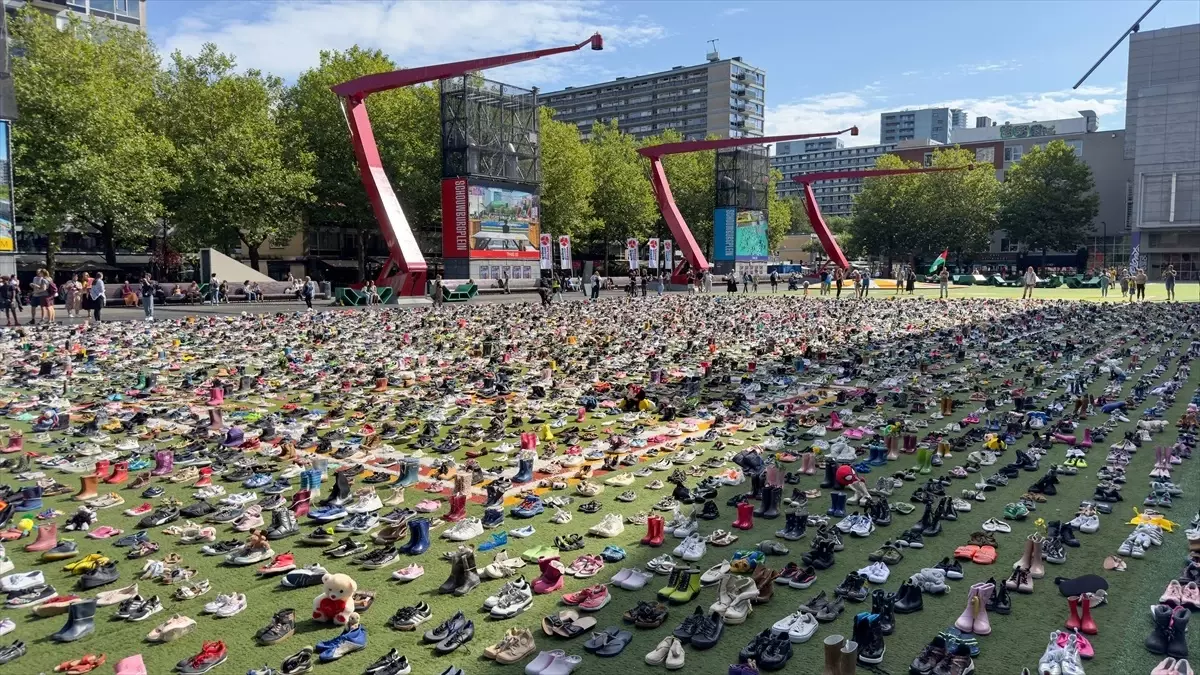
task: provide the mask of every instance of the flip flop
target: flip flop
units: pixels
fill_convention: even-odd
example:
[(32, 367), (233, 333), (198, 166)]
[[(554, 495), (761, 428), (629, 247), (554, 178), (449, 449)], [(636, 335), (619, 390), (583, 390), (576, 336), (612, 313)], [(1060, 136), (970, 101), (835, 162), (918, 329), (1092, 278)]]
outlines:
[(597, 656), (604, 657), (611, 657), (619, 655), (623, 650), (633, 639), (633, 635), (629, 631), (620, 630), (611, 637), (606, 644), (594, 652)]
[(570, 620), (563, 622), (561, 626), (555, 628), (554, 633), (559, 636), (567, 638), (574, 638), (592, 629), (597, 624), (597, 620), (593, 617), (588, 616)]
[(972, 561), (978, 564), (986, 565), (994, 563), (997, 557), (997, 554), (995, 548), (989, 545), (984, 545), (978, 549), (972, 557)]
[(375, 600), (376, 595), (374, 591), (362, 590), (358, 590), (354, 595), (355, 612), (364, 612), (370, 608)]
[(584, 649), (588, 651), (594, 651), (603, 647), (620, 632), (620, 627), (609, 627), (598, 633), (593, 633), (593, 637), (584, 643)]

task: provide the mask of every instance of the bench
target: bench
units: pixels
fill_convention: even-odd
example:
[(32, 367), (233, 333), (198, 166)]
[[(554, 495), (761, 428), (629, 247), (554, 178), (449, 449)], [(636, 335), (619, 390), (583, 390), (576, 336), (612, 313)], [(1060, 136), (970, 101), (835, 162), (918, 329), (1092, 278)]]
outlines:
[(968, 275), (965, 274), (961, 275), (955, 275), (951, 277), (952, 283), (956, 285), (972, 285), (975, 283), (975, 279), (973, 275)]
[(444, 296), (444, 301), (451, 302), (464, 302), (478, 295), (478, 287), (474, 284), (464, 283), (457, 286)]
[(1021, 282), (1017, 280), (1006, 280), (999, 275), (992, 275), (992, 285), (999, 287), (1016, 287), (1021, 285)]

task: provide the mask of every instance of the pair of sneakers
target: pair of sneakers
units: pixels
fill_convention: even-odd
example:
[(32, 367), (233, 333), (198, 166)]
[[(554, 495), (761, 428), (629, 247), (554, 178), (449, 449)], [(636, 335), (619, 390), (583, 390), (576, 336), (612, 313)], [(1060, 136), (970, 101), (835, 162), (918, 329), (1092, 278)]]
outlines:
[(870, 517), (858, 513), (854, 513), (846, 517), (836, 525), (837, 529), (845, 533), (852, 534), (855, 536), (864, 537), (868, 536), (874, 531), (875, 527), (873, 522)]
[(692, 562), (700, 560), (706, 552), (706, 545), (704, 540), (697, 533), (692, 533), (685, 538), (673, 551), (673, 555), (687, 561)]

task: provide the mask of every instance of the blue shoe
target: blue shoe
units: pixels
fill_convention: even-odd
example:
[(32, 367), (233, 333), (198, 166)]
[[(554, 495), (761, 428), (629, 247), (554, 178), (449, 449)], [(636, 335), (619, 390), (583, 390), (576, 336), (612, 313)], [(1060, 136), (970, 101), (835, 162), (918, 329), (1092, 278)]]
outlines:
[(317, 643), (314, 650), (318, 653), (321, 662), (328, 662), (336, 660), (348, 654), (364, 649), (367, 643), (367, 632), (360, 624), (352, 628), (348, 628), (341, 634), (329, 640), (325, 640)]
[(508, 545), (508, 536), (506, 532), (501, 531), (493, 534), (490, 538), (478, 546), (478, 551), (483, 552), (489, 551), (501, 547)]
[(503, 524), (504, 520), (504, 512), (502, 508), (498, 507), (495, 507), (486, 509), (481, 523), (483, 527), (489, 529), (497, 527)]
[(526, 538), (532, 536), (536, 531), (533, 526), (523, 526), (525, 527), (516, 528), (509, 530), (509, 534), (515, 537), (522, 538)]
[(290, 482), (288, 479), (280, 478), (277, 479), (271, 484), (263, 488), (263, 492), (266, 494), (281, 494), (291, 488)]
[(129, 462), (128, 471), (133, 472), (140, 471), (148, 468), (151, 466), (151, 462), (144, 458), (139, 457)]
[(862, 474), (866, 474), (871, 472), (871, 466), (866, 462), (860, 462), (854, 465), (853, 467), (856, 473)]
[(319, 522), (327, 522), (345, 517), (347, 513), (343, 507), (334, 505), (319, 507), (309, 511), (308, 517)]
[(117, 539), (114, 545), (118, 547), (132, 547), (144, 542), (148, 542), (149, 538), (148, 531), (142, 530)]
[(255, 489), (264, 487), (271, 484), (273, 482), (271, 476), (267, 474), (254, 474), (243, 482), (243, 487), (250, 489)]
[(527, 495), (521, 503), (513, 507), (511, 512), (514, 517), (525, 518), (531, 518), (544, 512), (545, 508), (541, 498), (535, 495)]
[(613, 545), (609, 545), (602, 551), (601, 555), (606, 562), (618, 562), (626, 558), (626, 551), (621, 547)]

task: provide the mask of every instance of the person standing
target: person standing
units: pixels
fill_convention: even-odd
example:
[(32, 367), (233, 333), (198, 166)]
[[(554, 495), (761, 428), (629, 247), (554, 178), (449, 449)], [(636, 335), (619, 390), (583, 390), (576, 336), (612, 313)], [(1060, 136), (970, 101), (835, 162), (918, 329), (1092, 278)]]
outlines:
[(1174, 269), (1173, 265), (1168, 265), (1167, 270), (1162, 273), (1163, 279), (1167, 294), (1167, 301), (1170, 302), (1175, 300), (1175, 286), (1177, 273)]
[(769, 281), (771, 286), (771, 290), (773, 294), (777, 292), (778, 284), (778, 276), (777, 271), (772, 270), (769, 276)]
[(1129, 287), (1130, 283), (1129, 274), (1126, 269), (1121, 269), (1119, 273), (1119, 281), (1121, 288), (1122, 299), (1129, 293)]
[(713, 285), (712, 274), (711, 270), (705, 270), (704, 275), (704, 292), (711, 294), (713, 290)]
[(312, 311), (312, 302), (315, 296), (316, 290), (316, 282), (313, 281), (310, 276), (305, 276), (303, 285), (301, 291), (301, 295), (309, 311)]
[(82, 285), (79, 280), (78, 275), (72, 275), (64, 284), (63, 288), (66, 314), (68, 318), (77, 318), (81, 312), (82, 300)]
[(1026, 271), (1023, 276), (1023, 292), (1022, 299), (1032, 299), (1033, 295), (1033, 291), (1036, 286), (1038, 279), (1037, 275), (1032, 266), (1028, 266)]
[(97, 323), (102, 321), (101, 313), (106, 303), (105, 286), (103, 273), (97, 272), (94, 280), (89, 290), (89, 297), (91, 302), (94, 319)]
[(214, 306), (220, 303), (220, 291), (221, 281), (214, 271), (210, 276), (208, 288), (209, 301)]
[(1107, 269), (1099, 274), (1099, 282), (1102, 299), (1107, 297), (1110, 282), (1110, 278)]
[(31, 318), (30, 325), (34, 325), (37, 321), (38, 308), (41, 308), (43, 322), (48, 321), (47, 298), (49, 294), (49, 285), (48, 274), (45, 269), (38, 269), (30, 283), (30, 300)]
[(943, 266), (938, 275), (939, 283), (939, 299), (948, 299), (948, 288), (949, 274), (944, 265)]
[(1134, 280), (1135, 282), (1137, 300), (1145, 300), (1145, 288), (1147, 281), (1147, 275), (1144, 268), (1139, 268)]
[(867, 298), (869, 294), (871, 279), (871, 273), (869, 268), (862, 271), (861, 280), (862, 298)]
[(899, 266), (896, 270), (895, 275), (895, 280), (896, 284), (895, 289), (895, 295), (899, 295), (902, 289), (905, 275), (904, 274), (903, 266)]
[(503, 289), (505, 294), (510, 294), (510, 275), (508, 267), (504, 267), (502, 271), (503, 279), (502, 277), (503, 285)]
[(914, 268), (910, 268), (907, 270), (906, 283), (906, 290), (909, 295), (913, 295), (915, 288), (916, 277)]
[(656, 286), (656, 292), (658, 297), (662, 297), (664, 292), (664, 274), (660, 274), (655, 276)]
[(140, 295), (146, 321), (153, 321), (154, 317), (154, 307), (156, 284), (151, 278), (149, 274), (144, 274), (141, 281), (140, 288)]
[(844, 272), (840, 267), (834, 271), (834, 283), (836, 288), (835, 299), (839, 299), (842, 291), (844, 279)]
[(0, 310), (3, 310), (4, 315), (6, 322), (6, 326), (20, 325), (19, 317), (15, 309), (15, 297), (18, 291), (10, 282), (10, 278), (6, 275), (0, 277)]
[(444, 289), (442, 281), (442, 277), (440, 274), (435, 277), (432, 289), (432, 298), (435, 308), (439, 308), (442, 306), (444, 299)]
[(596, 301), (599, 297), (601, 282), (600, 277), (597, 272), (594, 271), (591, 280), (591, 300)]

